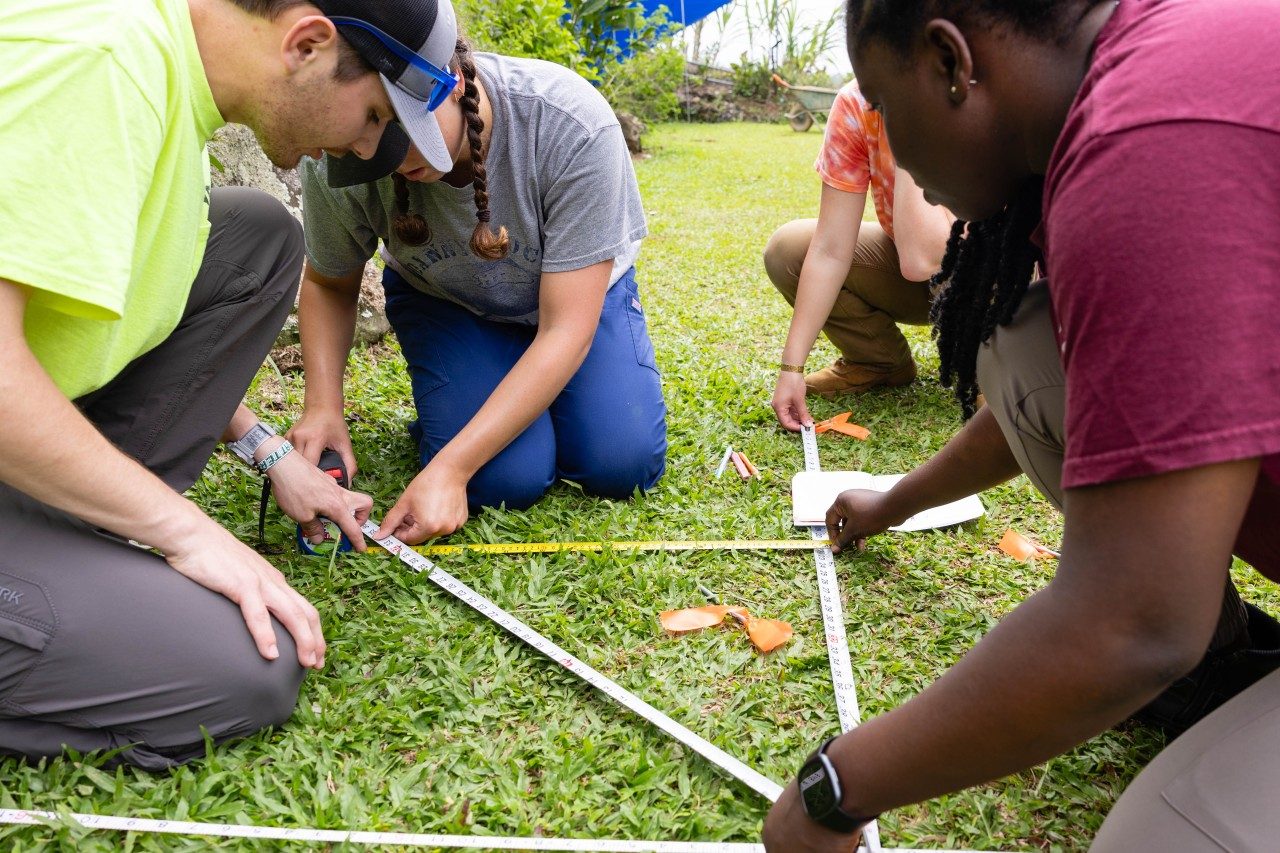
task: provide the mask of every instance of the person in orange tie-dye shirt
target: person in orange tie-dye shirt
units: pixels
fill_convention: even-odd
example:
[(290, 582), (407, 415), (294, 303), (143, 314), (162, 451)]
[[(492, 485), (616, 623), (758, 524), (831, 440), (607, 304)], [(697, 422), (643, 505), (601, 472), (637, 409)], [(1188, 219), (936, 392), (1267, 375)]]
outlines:
[[(806, 393), (828, 397), (911, 383), (917, 374), (910, 348), (897, 323), (928, 324), (931, 297), (928, 279), (938, 269), (953, 218), (943, 209), (929, 205), (909, 175), (896, 166), (880, 116), (866, 103), (854, 81), (841, 88), (828, 119), (825, 139), (816, 166), (823, 185), (818, 218), (790, 221), (775, 232), (764, 253), (765, 268), (772, 282), (795, 309), (783, 353), (772, 405), (782, 426), (792, 431), (811, 421), (805, 402)], [(806, 376), (803, 368), (821, 329), (842, 353), (834, 364)], [(877, 222), (862, 222), (868, 192), (874, 204)]]

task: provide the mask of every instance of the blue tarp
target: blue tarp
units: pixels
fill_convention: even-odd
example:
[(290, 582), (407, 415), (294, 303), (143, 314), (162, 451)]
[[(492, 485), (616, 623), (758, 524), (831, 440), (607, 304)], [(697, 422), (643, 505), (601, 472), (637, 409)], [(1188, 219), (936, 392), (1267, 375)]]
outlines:
[[(729, 5), (735, 0), (642, 0), (639, 4), (644, 9), (646, 16), (653, 14), (660, 6), (666, 6), (668, 11), (668, 21), (681, 26), (691, 26), (720, 8)], [(619, 31), (614, 34), (624, 57), (629, 56), (629, 31)]]
[(674, 22), (679, 22), (685, 25), (692, 25), (721, 7), (729, 5), (732, 0), (679, 0), (644, 0), (643, 4), (647, 14), (652, 12), (662, 5), (666, 5), (669, 11), (669, 18)]

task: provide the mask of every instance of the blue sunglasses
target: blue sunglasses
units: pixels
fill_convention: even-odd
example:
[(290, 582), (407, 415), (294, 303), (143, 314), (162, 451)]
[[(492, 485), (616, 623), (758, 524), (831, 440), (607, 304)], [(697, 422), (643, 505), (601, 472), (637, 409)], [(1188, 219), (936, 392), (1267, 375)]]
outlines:
[[(397, 80), (393, 81), (398, 88), (420, 101), (425, 100), (428, 111), (434, 112), (447, 98), (458, 83), (458, 77), (449, 71), (441, 69), (374, 25), (360, 19), (342, 16), (334, 16), (329, 19), (337, 26), (349, 26), (364, 30), (374, 36), (389, 51), (432, 82), (432, 87), (427, 97), (423, 97), (421, 93), (423, 87), (417, 89), (405, 84), (402, 80), (411, 74), (408, 70)], [(429, 80), (419, 80), (424, 83)]]

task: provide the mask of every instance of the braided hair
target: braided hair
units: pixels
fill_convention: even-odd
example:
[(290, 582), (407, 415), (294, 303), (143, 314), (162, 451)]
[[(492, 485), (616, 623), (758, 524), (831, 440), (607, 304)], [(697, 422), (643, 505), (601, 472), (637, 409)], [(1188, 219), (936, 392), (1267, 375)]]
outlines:
[(477, 72), (469, 43), (460, 38), (457, 44), (457, 63), (464, 78), (464, 93), (459, 102), (467, 125), (467, 133), (471, 154), (472, 179), (476, 209), (477, 224), (471, 237), (470, 248), (474, 254), (487, 260), (496, 260), (506, 257), (509, 247), (507, 231), (502, 226), (495, 235), (490, 226), (491, 217), (487, 183), (487, 175), (482, 144), (484, 125), (479, 112), (479, 93), (475, 81)]
[[(484, 123), (480, 116), (479, 90), (476, 81), (477, 72), (470, 44), (465, 38), (459, 37), (455, 49), (455, 64), (464, 81), (463, 95), (459, 100), (468, 139), (477, 223), (470, 239), (470, 249), (476, 256), (486, 260), (498, 260), (506, 257), (509, 251), (509, 237), (505, 227), (499, 227), (497, 234), (492, 230), (483, 142)], [(392, 175), (397, 213), (392, 227), (397, 238), (407, 245), (415, 246), (424, 244), (430, 240), (430, 229), (421, 214), (410, 212), (408, 180), (398, 172)]]

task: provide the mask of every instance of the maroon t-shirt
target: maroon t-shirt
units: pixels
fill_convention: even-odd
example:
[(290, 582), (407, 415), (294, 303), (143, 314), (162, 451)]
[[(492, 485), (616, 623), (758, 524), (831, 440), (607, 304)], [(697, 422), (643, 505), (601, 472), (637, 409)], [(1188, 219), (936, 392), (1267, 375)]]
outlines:
[(1272, 578), (1280, 580), (1280, 212), (1280, 4), (1274, 0), (1122, 0), (1097, 39), (1093, 59), (1054, 149), (1045, 182), (1043, 236), (1054, 314), (1067, 384), (1066, 453), (1062, 486), (1077, 487), (1248, 458), (1263, 458), (1263, 470), (1236, 552)]

